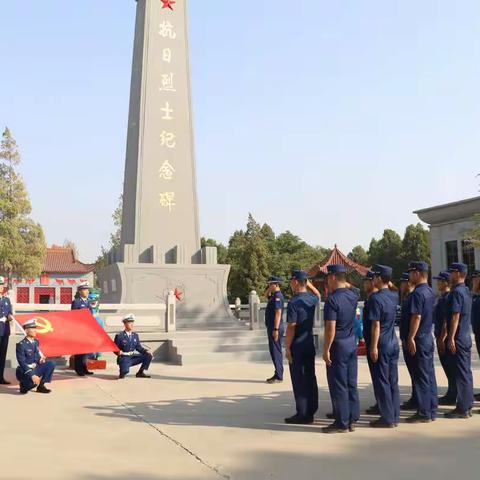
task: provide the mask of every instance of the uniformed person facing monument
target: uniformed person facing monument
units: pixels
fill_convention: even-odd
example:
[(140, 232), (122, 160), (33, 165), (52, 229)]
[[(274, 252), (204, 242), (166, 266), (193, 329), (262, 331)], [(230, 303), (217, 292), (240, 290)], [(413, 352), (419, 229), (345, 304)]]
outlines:
[(436, 341), (438, 356), (448, 382), (448, 388), (446, 393), (443, 397), (439, 398), (439, 405), (456, 405), (457, 392), (455, 376), (455, 368), (451, 356), (446, 354), (446, 338), (441, 337), (444, 323), (447, 317), (447, 307), (448, 297), (450, 290), (450, 273), (447, 271), (442, 271), (436, 276), (432, 278), (437, 281), (437, 288), (439, 292), (434, 311), (434, 334)]
[(268, 282), (268, 287), (265, 294), (268, 299), (265, 315), (265, 323), (267, 331), (270, 355), (274, 366), (274, 373), (272, 377), (266, 380), (269, 384), (283, 382), (283, 375), (284, 371), (282, 346), (284, 331), (283, 317), (284, 305), (284, 297), (280, 288), (283, 282), (281, 278), (272, 275)]
[(286, 356), (288, 360), (296, 406), (296, 414), (284, 420), (287, 424), (313, 424), (315, 414), (318, 409), (318, 387), (315, 372), (315, 348), (313, 330), (315, 311), (320, 300), (320, 292), (309, 282), (307, 272), (298, 270), (293, 272), (290, 284), (294, 295), (287, 305), (287, 326), (285, 344)]
[[(480, 270), (475, 270), (471, 276), (472, 280), (472, 328), (475, 339), (476, 347), (479, 358), (480, 356)], [(474, 395), (475, 400), (480, 401), (480, 394)]]
[(36, 338), (36, 319), (25, 321), (23, 327), (26, 337), (16, 345), (16, 356), (18, 364), (16, 371), (16, 376), (20, 384), (20, 393), (25, 394), (36, 387), (36, 392), (46, 394), (52, 392), (44, 385), (51, 382), (55, 366), (54, 362), (47, 359), (41, 352), (39, 342)]
[(9, 339), (11, 331), (10, 325), (13, 319), (13, 315), (12, 306), (9, 298), (5, 294), (5, 278), (0, 276), (0, 385), (6, 385), (11, 384), (4, 378), (4, 372)]
[(381, 265), (375, 265), (372, 269), (375, 275), (374, 282), (379, 291), (372, 295), (369, 305), (369, 319), (371, 323), (371, 343), (369, 352), (370, 358), (373, 363), (373, 387), (379, 410), (380, 418), (369, 423), (373, 428), (392, 428), (398, 425), (400, 414), (400, 401), (398, 383), (398, 368), (399, 348), (398, 341), (395, 331), (395, 323), (398, 295), (389, 289), (391, 283), (392, 267)]
[[(74, 310), (88, 309), (92, 314), (92, 307), (88, 298), (90, 287), (88, 284), (84, 283), (79, 285), (77, 289), (77, 294), (74, 299), (71, 305), (71, 309)], [(87, 363), (88, 351), (87, 353), (74, 356), (74, 366), (76, 374), (79, 376), (93, 375), (93, 372), (89, 371), (87, 367)]]
[(449, 268), (452, 290), (448, 297), (447, 304), (447, 319), (442, 336), (447, 338), (447, 349), (448, 361), (453, 361), (457, 390), (457, 402), (454, 410), (445, 414), (446, 418), (455, 419), (460, 418), (465, 419), (470, 417), (474, 399), (473, 394), (473, 377), (471, 367), (471, 355), (472, 341), (470, 332), (471, 324), (471, 315), (472, 301), (470, 293), (465, 283), (468, 270), (467, 265), (462, 263), (453, 263)]
[(360, 415), (360, 409), (357, 385), (358, 362), (357, 357), (357, 345), (354, 330), (354, 323), (359, 295), (350, 288), (346, 281), (346, 269), (344, 265), (328, 265), (327, 282), (330, 293), (325, 303), (324, 313), (325, 325), (324, 350), (323, 355), (327, 370), (327, 377), (333, 409), (334, 423), (322, 430), (326, 433), (345, 433), (354, 430)]
[(136, 376), (138, 378), (151, 378), (144, 372), (147, 371), (154, 356), (141, 343), (138, 335), (134, 330), (135, 317), (132, 313), (123, 318), (124, 327), (124, 331), (116, 335), (114, 341), (120, 350), (117, 354), (117, 363), (119, 366), (119, 379), (124, 379), (128, 374), (131, 367), (142, 364)]
[(434, 351), (435, 347), (432, 334), (435, 295), (428, 282), (429, 265), (421, 260), (409, 263), (410, 283), (416, 287), (409, 298), (409, 309), (410, 321), (407, 336), (407, 353), (412, 359), (412, 377), (418, 404), (417, 412), (406, 420), (409, 423), (427, 423), (436, 419), (438, 406), (437, 387), (434, 365)]

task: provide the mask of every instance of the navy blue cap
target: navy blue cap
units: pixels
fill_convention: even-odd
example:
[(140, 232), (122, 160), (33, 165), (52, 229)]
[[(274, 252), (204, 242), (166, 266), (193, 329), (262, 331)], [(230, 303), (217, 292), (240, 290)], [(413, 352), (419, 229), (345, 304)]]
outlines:
[(441, 271), (438, 275), (433, 277), (434, 280), (439, 280), (448, 282), (450, 279), (450, 273), (447, 271)]
[(338, 274), (347, 273), (347, 269), (346, 269), (345, 265), (341, 264), (333, 264), (327, 266), (327, 273), (330, 274)]
[(270, 284), (281, 284), (283, 283), (283, 279), (281, 277), (275, 276), (271, 276), (268, 281), (267, 283)]
[(471, 278), (476, 278), (480, 277), (480, 270), (474, 270), (471, 276)]
[(364, 281), (369, 281), (373, 280), (375, 275), (373, 271), (368, 271), (364, 277), (363, 278)]
[(308, 275), (306, 271), (300, 270), (296, 270), (292, 272), (292, 276), (291, 278), (299, 281), (303, 281), (308, 279)]
[(401, 282), (408, 282), (410, 280), (410, 276), (408, 272), (404, 272), (401, 274), (400, 281)]
[(375, 275), (379, 275), (385, 277), (391, 277), (393, 272), (392, 268), (388, 266), (376, 264), (372, 268), (372, 270)]
[(427, 262), (421, 261), (414, 261), (409, 263), (409, 267), (408, 269), (409, 271), (413, 271), (428, 272), (429, 270), (429, 266)]
[(468, 267), (466, 264), (462, 263), (452, 263), (449, 268), (448, 271), (450, 272), (454, 272), (467, 273), (468, 271)]

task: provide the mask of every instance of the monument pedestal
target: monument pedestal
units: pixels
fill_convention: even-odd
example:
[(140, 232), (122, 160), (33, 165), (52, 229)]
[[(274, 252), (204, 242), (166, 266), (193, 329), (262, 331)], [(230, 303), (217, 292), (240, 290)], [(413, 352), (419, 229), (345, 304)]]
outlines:
[(169, 265), (117, 263), (110, 265), (98, 272), (99, 283), (102, 290), (102, 303), (149, 304), (163, 303), (167, 297), (169, 291), (175, 291), (178, 299), (176, 314), (178, 319), (185, 320), (192, 320), (223, 319), (232, 317), (226, 292), (226, 288), (230, 267), (229, 265), (219, 265), (199, 264), (181, 265), (175, 264)]

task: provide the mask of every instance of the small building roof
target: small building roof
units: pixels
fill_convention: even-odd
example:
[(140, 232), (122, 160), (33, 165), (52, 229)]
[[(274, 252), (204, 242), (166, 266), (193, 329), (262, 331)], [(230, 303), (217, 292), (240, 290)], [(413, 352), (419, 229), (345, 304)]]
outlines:
[(356, 262), (351, 259), (338, 249), (336, 243), (334, 247), (329, 256), (322, 261), (311, 268), (308, 273), (309, 277), (312, 278), (316, 276), (320, 273), (327, 274), (327, 268), (329, 265), (340, 264), (344, 265), (347, 269), (348, 273), (356, 272), (363, 276), (370, 270), (369, 267), (364, 266)]
[(431, 207), (415, 211), (413, 213), (418, 215), (421, 220), (430, 225), (435, 225), (468, 219), (480, 213), (480, 196)]
[(60, 274), (86, 274), (92, 272), (95, 268), (95, 264), (87, 264), (79, 261), (76, 257), (73, 248), (54, 245), (51, 247), (47, 248), (46, 259), (45, 257), (42, 273), (47, 274), (55, 273)]

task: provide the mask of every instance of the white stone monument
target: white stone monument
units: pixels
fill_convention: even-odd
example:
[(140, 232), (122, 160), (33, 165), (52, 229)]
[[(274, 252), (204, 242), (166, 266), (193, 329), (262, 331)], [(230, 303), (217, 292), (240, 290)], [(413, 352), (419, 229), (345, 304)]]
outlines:
[(98, 272), (103, 303), (158, 303), (164, 301), (170, 290), (174, 290), (178, 298), (177, 315), (178, 319), (223, 318), (231, 316), (226, 293), (226, 287), (230, 266), (218, 265), (216, 248), (200, 248), (200, 243), (192, 119), (187, 17), (187, 0), (137, 0), (137, 6), (123, 200), (123, 218), (120, 250), (109, 253), (109, 266)]

